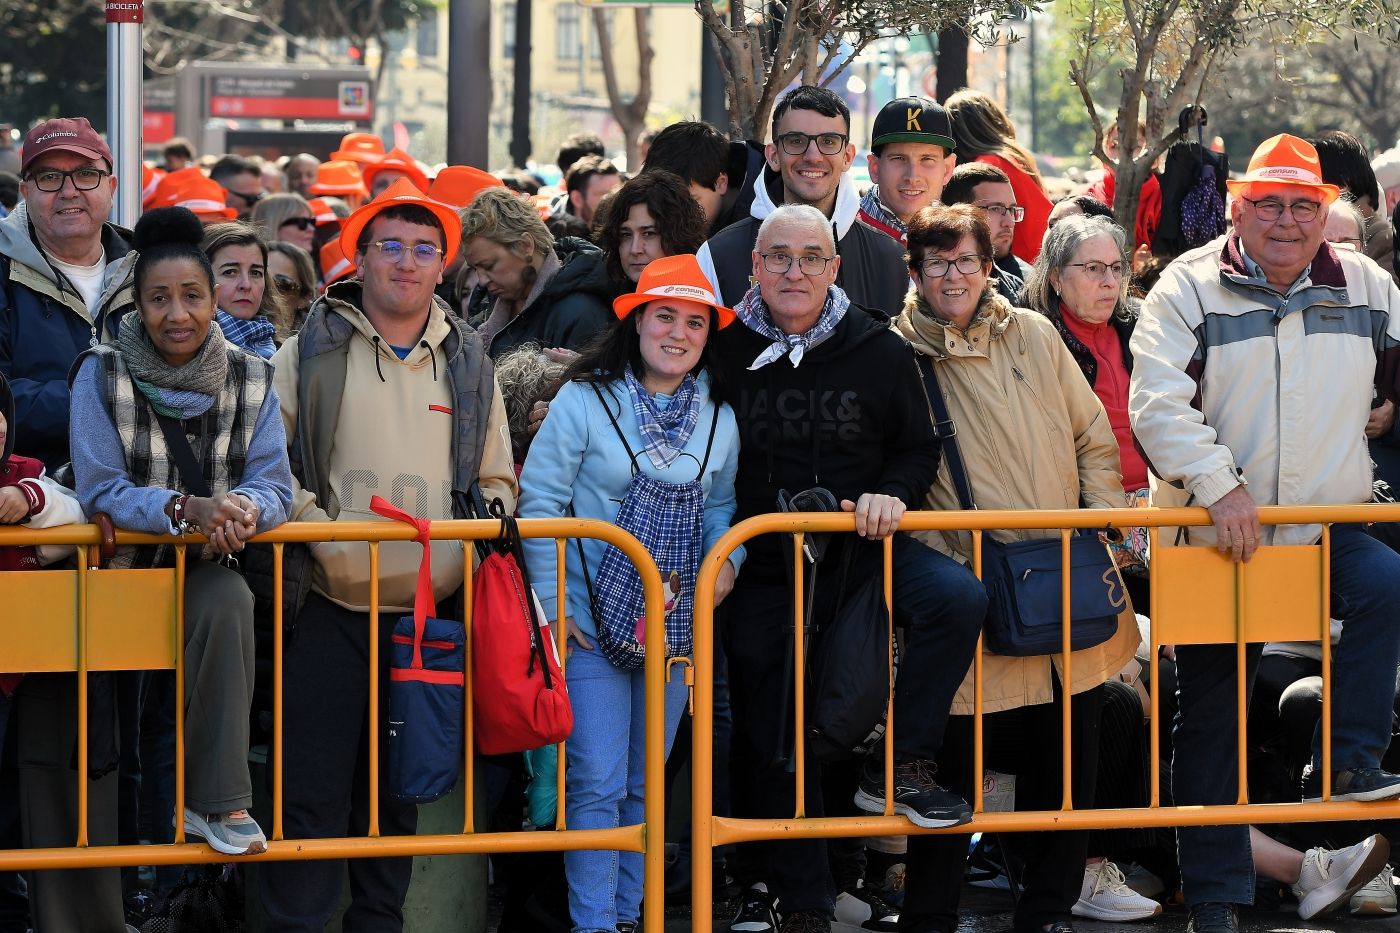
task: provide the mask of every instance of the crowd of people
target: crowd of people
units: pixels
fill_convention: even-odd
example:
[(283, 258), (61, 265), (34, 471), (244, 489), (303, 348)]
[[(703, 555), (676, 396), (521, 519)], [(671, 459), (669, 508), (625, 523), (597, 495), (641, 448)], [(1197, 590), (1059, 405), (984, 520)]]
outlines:
[[(1234, 645), (1169, 645), (1149, 657), (1150, 555), (1141, 529), (1102, 540), (1120, 593), (1100, 634), (1075, 647), (1069, 672), (1057, 652), (981, 650), (982, 761), (975, 760), (973, 657), (999, 598), (974, 575), (971, 533), (900, 531), (906, 510), (1207, 507), (1212, 522), (1174, 537), (1246, 563), (1262, 545), (1317, 543), (1320, 526), (1261, 526), (1258, 505), (1369, 502), (1395, 469), (1400, 327), (1393, 231), (1362, 145), (1344, 132), (1264, 140), (1220, 203), (1221, 226), (1181, 253), (1162, 249), (1161, 217), (1182, 210), (1180, 181), (1149, 179), (1130, 223), (1114, 218), (1112, 170), (1055, 203), (1005, 112), (984, 93), (888, 101), (871, 124), (868, 191), (857, 190), (848, 106), (830, 90), (800, 85), (777, 101), (768, 143), (729, 139), (704, 122), (678, 122), (649, 135), (644, 165), (629, 177), (591, 136), (570, 137), (558, 155), (564, 183), (553, 195), (527, 172), (427, 166), (369, 134), (349, 133), (326, 161), (304, 152), (274, 163), (231, 154), (209, 159), (176, 139), (142, 177), (144, 214), (130, 231), (109, 220), (116, 178), (110, 148), (84, 117), (53, 118), (30, 129), (20, 154), (18, 197), (0, 224), (0, 523), (51, 528), (104, 513), (121, 529), (206, 536), (184, 573), (183, 697), (170, 671), (88, 674), (87, 775), (78, 775), (75, 674), (0, 672), (0, 848), (70, 846), (83, 782), (93, 844), (172, 841), (175, 703), (183, 704), (186, 764), (184, 832), (231, 857), (266, 851), (247, 754), (270, 733), (273, 599), (283, 600), (283, 829), (288, 840), (364, 835), (370, 827), (370, 723), (389, 741), (386, 709), (369, 716), (371, 678), (386, 678), (394, 618), (413, 610), (420, 551), (411, 543), (383, 543), (376, 562), (354, 541), (285, 546), (280, 581), (258, 536), (285, 522), (374, 520), (372, 496), (425, 519), (469, 518), (479, 497), (523, 518), (601, 518), (649, 542), (669, 585), (664, 651), (690, 655), (700, 559), (736, 521), (787, 508), (852, 512), (857, 534), (810, 540), (800, 559), (787, 536), (760, 536), (734, 552), (716, 577), (715, 812), (759, 819), (792, 815), (800, 772), (808, 817), (894, 812), (921, 829), (967, 824), (979, 768), (1013, 788), (994, 805), (1023, 810), (1147, 806), (1152, 729), (1160, 736), (1163, 802), (1187, 805), (1266, 801), (1322, 799), (1321, 644), (1247, 645), (1248, 723), (1232, 721), (1238, 661)], [(1293, 897), (1299, 917), (1397, 913), (1387, 837), (1369, 822), (1085, 832), (778, 840), (716, 850), (717, 885), (738, 902), (732, 933), (823, 933), (836, 920), (870, 930), (955, 933), (962, 887), (974, 876), (1011, 889), (1016, 933), (1070, 933), (1075, 918), (1148, 921), (1178, 897), (1192, 933), (1234, 933), (1240, 907)], [(569, 827), (599, 829), (641, 822), (645, 797), (639, 577), (613, 547), (535, 540), (523, 548), (529, 578), (566, 581), (565, 606), (548, 583), (537, 591), (545, 620), (566, 631), (573, 724), (562, 768)], [(1400, 631), (1388, 618), (1400, 594), (1400, 539), (1388, 526), (1336, 525), (1330, 531), (1332, 800), (1400, 799), (1400, 745), (1392, 755)], [(879, 736), (833, 755), (822, 733), (793, 734), (793, 642), (793, 560), (808, 561), (805, 625), (818, 652), (890, 540), (898, 652), (889, 786)], [(628, 933), (639, 928), (644, 873), (639, 853), (574, 851), (551, 871), (498, 856), (504, 930)], [(349, 888), (344, 930), (402, 930), (411, 858), (265, 862), (254, 888), (267, 931), (323, 930)], [(0, 875), (0, 931), (125, 932), (180, 874), (84, 869)], [(486, 757), (478, 789), (494, 827), (521, 829), (528, 772), (518, 756)], [(688, 757), (685, 677), (676, 666), (665, 684), (664, 732), (672, 779)], [(432, 597), (447, 618), (464, 582), (460, 541), (431, 549)], [(419, 812), (379, 782), (378, 832), (413, 835)], [(33, 571), (71, 559), (60, 548), (0, 548), (0, 569)], [(111, 567), (171, 567), (173, 548), (119, 547)], [(1058, 537), (1058, 531), (991, 531), (983, 548)], [(684, 894), (689, 856), (684, 839), (667, 894)], [(1161, 682), (1161, 715), (1151, 722), (1142, 683)], [(1248, 774), (1236, 773), (1239, 729), (1247, 728)], [(1129, 136), (1112, 126), (1104, 150), (1114, 157)]]

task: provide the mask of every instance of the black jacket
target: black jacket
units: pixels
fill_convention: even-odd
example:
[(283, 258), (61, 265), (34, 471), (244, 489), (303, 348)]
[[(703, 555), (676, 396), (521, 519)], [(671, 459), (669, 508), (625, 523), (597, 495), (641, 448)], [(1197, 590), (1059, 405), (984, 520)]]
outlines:
[[(487, 350), (493, 361), (526, 343), (578, 350), (611, 325), (615, 318), (610, 306), (616, 290), (607, 274), (601, 250), (587, 241), (566, 236), (555, 243), (555, 253), (562, 266), (532, 303), (495, 334)], [(470, 323), (478, 329), (490, 312), (489, 305), (484, 314), (473, 319)]]
[[(909, 285), (909, 272), (904, 260), (903, 247), (884, 233), (877, 231), (858, 220), (859, 200), (854, 191), (854, 184), (847, 175), (840, 181), (832, 226), (836, 237), (836, 253), (843, 259), (836, 283), (845, 291), (854, 303), (892, 317), (900, 311)], [(751, 284), (752, 254), (761, 223), (783, 199), (780, 175), (767, 168), (755, 186), (750, 215), (726, 228), (707, 241), (700, 254), (701, 266), (711, 265), (723, 302), (731, 307), (738, 303)]]
[[(839, 499), (855, 500), (867, 492), (893, 495), (911, 508), (919, 508), (938, 471), (940, 449), (914, 351), (879, 317), (853, 305), (828, 338), (810, 349), (795, 369), (786, 356), (755, 371), (747, 368), (772, 342), (737, 322), (715, 336), (716, 359), (725, 376), (727, 393), (736, 414), (740, 438), (734, 521), (777, 510), (777, 493), (781, 488), (793, 493), (815, 486), (826, 487)], [(767, 582), (783, 579), (787, 571), (774, 535), (751, 540), (741, 580)]]

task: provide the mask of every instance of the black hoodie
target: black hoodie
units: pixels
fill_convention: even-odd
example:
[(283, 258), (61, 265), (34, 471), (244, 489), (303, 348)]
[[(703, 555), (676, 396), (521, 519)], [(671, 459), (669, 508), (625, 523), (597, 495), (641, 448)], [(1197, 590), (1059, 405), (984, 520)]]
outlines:
[[(555, 253), (562, 265), (534, 300), (494, 335), (488, 349), (489, 356), (495, 361), (527, 342), (543, 347), (562, 347), (575, 350), (581, 349), (616, 320), (611, 305), (616, 289), (607, 274), (601, 250), (587, 241), (565, 236), (555, 243)], [(471, 321), (472, 325), (479, 328), (491, 311), (488, 305), (483, 314)]]
[[(734, 522), (777, 510), (778, 489), (792, 493), (822, 485), (839, 499), (857, 500), (863, 492), (893, 495), (910, 508), (919, 508), (937, 473), (941, 451), (913, 349), (881, 319), (854, 304), (829, 336), (808, 351), (797, 368), (785, 356), (754, 371), (747, 368), (773, 342), (737, 322), (719, 333), (716, 342), (717, 362), (724, 367), (727, 391), (736, 414), (740, 437)], [(788, 572), (774, 536), (751, 541), (741, 580), (772, 583)]]

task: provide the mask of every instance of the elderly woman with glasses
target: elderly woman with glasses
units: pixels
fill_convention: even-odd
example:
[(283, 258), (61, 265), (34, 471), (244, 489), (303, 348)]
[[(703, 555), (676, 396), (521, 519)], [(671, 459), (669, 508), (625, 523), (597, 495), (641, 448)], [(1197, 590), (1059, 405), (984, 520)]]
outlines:
[[(908, 263), (913, 285), (894, 325), (920, 355), (929, 389), (939, 392), (956, 427), (956, 441), (973, 506), (990, 510), (1107, 508), (1123, 506), (1118, 447), (1103, 407), (1050, 322), (1035, 312), (1014, 308), (998, 294), (991, 278), (993, 243), (984, 212), (970, 204), (926, 207), (914, 216), (908, 230)], [(1130, 605), (1125, 601), (1115, 633), (1102, 643), (1075, 651), (1070, 671), (1063, 670), (1058, 655), (1013, 656), (982, 652), (983, 766), (1016, 775), (1016, 809), (1059, 809), (1062, 801), (1062, 740), (1070, 747), (1072, 798), (1077, 809), (1095, 801), (1104, 683), (1131, 659), (1140, 637)], [(1014, 850), (1024, 858), (1023, 891), (1012, 920), (1015, 933), (1068, 933), (1084, 881), (1088, 844), (1086, 831), (1018, 833)], [(956, 836), (910, 836), (902, 924), (911, 929), (952, 929), (955, 925), (968, 845)], [(939, 756), (939, 782), (970, 800), (975, 779), (973, 682), (970, 670), (953, 701), (949, 726)], [(968, 531), (915, 533), (929, 545), (970, 565), (974, 546)], [(951, 470), (944, 468), (926, 495), (923, 508), (953, 511), (961, 506)], [(1001, 543), (1058, 535), (1058, 531), (992, 531), (987, 534)], [(1070, 706), (1070, 735), (1063, 736), (1061, 709)]]

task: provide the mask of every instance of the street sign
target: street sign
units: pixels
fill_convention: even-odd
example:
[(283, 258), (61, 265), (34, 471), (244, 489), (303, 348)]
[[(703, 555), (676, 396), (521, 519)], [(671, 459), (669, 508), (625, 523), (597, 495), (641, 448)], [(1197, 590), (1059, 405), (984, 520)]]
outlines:
[(209, 115), (215, 117), (231, 118), (369, 119), (372, 105), (369, 80), (348, 80), (335, 76), (303, 75), (219, 75), (211, 77), (209, 83)]

